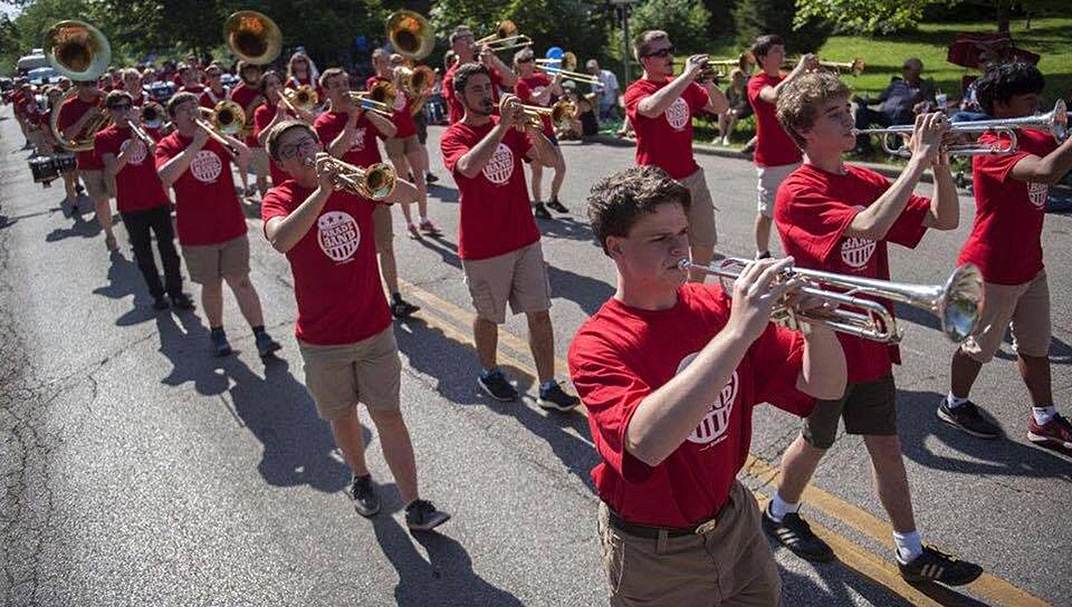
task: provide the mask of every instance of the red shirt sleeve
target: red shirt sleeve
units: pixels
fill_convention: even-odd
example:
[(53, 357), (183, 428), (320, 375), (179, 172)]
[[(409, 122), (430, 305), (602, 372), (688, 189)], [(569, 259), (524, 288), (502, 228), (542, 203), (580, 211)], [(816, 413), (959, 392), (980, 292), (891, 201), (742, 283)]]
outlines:
[(515, 129), (511, 129), (503, 140), (523, 162), (531, 162), (528, 154), (532, 147), (531, 141), (528, 135), (519, 132)]
[(901, 214), (887, 233), (885, 240), (909, 248), (914, 248), (919, 244), (927, 229), (923, 222), (929, 211), (931, 203), (930, 199), (915, 195), (912, 195)]
[(781, 409), (802, 417), (809, 415), (814, 407), (815, 399), (799, 391), (796, 387), (803, 363), (804, 341), (801, 335), (772, 323), (748, 350), (752, 360), (752, 368), (763, 377), (756, 382), (756, 402), (768, 402)]
[(707, 91), (699, 85), (694, 82), (687, 87), (685, 96), (690, 108), (690, 115), (695, 116), (703, 113), (704, 108), (710, 103), (710, 97)]
[(267, 223), (269, 219), (276, 217), (287, 217), (291, 212), (287, 204), (288, 200), (286, 195), (278, 187), (274, 187), (267, 192), (261, 203), (261, 211), (263, 223)]
[(467, 144), (458, 129), (449, 129), (441, 141), (441, 153), (445, 166), (452, 174), (455, 173), (455, 165), (460, 158), (470, 150), (471, 146)]
[(264, 128), (268, 126), (273, 120), (275, 113), (275, 108), (265, 105), (258, 107), (254, 114), (254, 124), (253, 137), (259, 137)]
[(522, 79), (520, 77), (514, 87), (514, 94), (524, 103), (531, 103), (533, 95), (531, 87)]
[(624, 97), (624, 102), (627, 114), (635, 123), (637, 112), (637, 107), (640, 102), (649, 95), (639, 87), (635, 86), (630, 86), (626, 91)]
[[(1007, 180), (1011, 171), (1019, 161), (1032, 154), (1026, 150), (1020, 149), (1015, 153), (1004, 155), (984, 155), (976, 156), (974, 160), (975, 168), (981, 171), (1002, 184)], [(988, 133), (981, 136), (978, 141), (979, 144), (995, 144), (1000, 141), (1003, 145), (1008, 144), (1008, 138), (1000, 138), (992, 134)]]
[(166, 137), (157, 144), (154, 155), (156, 167), (158, 171), (170, 160), (183, 151), (175, 145), (175, 138), (171, 137)]
[(836, 251), (845, 231), (859, 211), (853, 207), (813, 187), (783, 183), (777, 194), (777, 205), (785, 211), (778, 214), (780, 230), (792, 229), (793, 239), (812, 256), (827, 262)]

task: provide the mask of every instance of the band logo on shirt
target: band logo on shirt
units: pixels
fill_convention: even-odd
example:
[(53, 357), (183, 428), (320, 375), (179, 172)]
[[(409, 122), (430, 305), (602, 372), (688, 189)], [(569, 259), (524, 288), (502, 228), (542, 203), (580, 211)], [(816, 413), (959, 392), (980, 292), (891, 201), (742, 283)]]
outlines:
[(318, 242), (321, 248), (328, 257), (334, 261), (340, 263), (348, 261), (358, 249), (361, 240), (360, 233), (357, 223), (351, 215), (340, 211), (330, 211), (321, 215), (317, 220), (318, 232)]
[(126, 154), (128, 159), (127, 162), (132, 165), (141, 165), (147, 155), (147, 146), (141, 140), (134, 138), (123, 141), (120, 147), (120, 152)]
[(354, 129), (351, 139), (350, 146), (350, 150), (359, 152), (365, 149), (366, 129), (364, 128)]
[[(708, 413), (700, 422), (696, 428), (687, 438), (692, 443), (711, 446), (720, 442), (725, 439), (739, 386), (739, 379), (737, 370), (735, 370), (718, 396), (716, 401), (710, 404)], [(681, 372), (698, 356), (699, 352), (695, 352), (683, 358), (677, 369), (676, 374)]]
[(1029, 182), (1028, 185), (1028, 196), (1030, 201), (1036, 208), (1041, 209), (1043, 208), (1048, 197), (1048, 185), (1043, 183)]
[(514, 155), (512, 149), (508, 146), (500, 142), (492, 157), (483, 170), (483, 174), (488, 180), (497, 185), (502, 185), (507, 183), (511, 178), (514, 168)]
[(690, 114), (688, 104), (682, 97), (678, 97), (664, 112), (668, 124), (674, 129), (679, 131), (685, 128), (690, 118)]
[(222, 172), (222, 162), (217, 154), (210, 150), (202, 149), (195, 157), (190, 166), (190, 170), (195, 179), (203, 183), (213, 183), (218, 179)]
[[(875, 251), (877, 247), (877, 243), (872, 240), (855, 237), (848, 237), (843, 242), (841, 248), (841, 257), (843, 262), (848, 266), (854, 268), (861, 268), (867, 265)], [(863, 206), (855, 206), (854, 208), (859, 211), (865, 210)]]

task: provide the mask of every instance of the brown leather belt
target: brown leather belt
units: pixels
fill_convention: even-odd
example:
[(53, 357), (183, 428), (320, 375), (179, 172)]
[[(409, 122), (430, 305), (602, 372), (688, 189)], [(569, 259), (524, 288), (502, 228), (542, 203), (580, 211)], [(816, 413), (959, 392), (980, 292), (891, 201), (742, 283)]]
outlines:
[(632, 523), (626, 521), (608, 508), (609, 520), (611, 526), (618, 530), (635, 536), (652, 539), (658, 539), (661, 532), (665, 531), (668, 537), (679, 537), (697, 534), (697, 527), (685, 528), (673, 528), (650, 526)]

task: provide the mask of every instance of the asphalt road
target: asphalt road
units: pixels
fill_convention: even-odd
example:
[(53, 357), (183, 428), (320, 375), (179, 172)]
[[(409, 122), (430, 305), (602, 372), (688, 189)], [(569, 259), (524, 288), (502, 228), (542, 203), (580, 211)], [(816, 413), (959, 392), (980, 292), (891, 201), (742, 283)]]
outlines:
[[(0, 115), (0, 468), (5, 490), (0, 507), (0, 593), (6, 605), (235, 605), (589, 606), (607, 603), (593, 520), (597, 504), (588, 474), (596, 460), (583, 414), (545, 414), (529, 396), (520, 404), (495, 404), (477, 393), (470, 330), (471, 311), (456, 254), (457, 194), (438, 157), (439, 129), (432, 129), (430, 148), (441, 187), (433, 187), (432, 216), (446, 231), (441, 241), (411, 241), (396, 215), (396, 250), (405, 295), (425, 307), (415, 320), (395, 325), (403, 360), (402, 400), (416, 449), (423, 495), (455, 515), (438, 533), (413, 536), (405, 530), (398, 497), (370, 423), (368, 460), (385, 498), (384, 512), (369, 521), (355, 514), (343, 493), (349, 474), (303, 387), (303, 372), (293, 332), (295, 309), (288, 263), (260, 237), (258, 211), (250, 205), (253, 279), (261, 294), (269, 329), (285, 344), (279, 360), (261, 362), (232, 298), (227, 295), (226, 324), (237, 356), (212, 359), (202, 313), (156, 313), (119, 227), (122, 252), (108, 256), (86, 199), (79, 219), (72, 218), (59, 184), (46, 191), (31, 182), (22, 139), (7, 107)], [(937, 423), (933, 410), (947, 387), (947, 361), (953, 350), (926, 315), (902, 308), (905, 364), (898, 370), (899, 424), (919, 527), (925, 540), (983, 565), (989, 574), (957, 593), (935, 586), (911, 587), (897, 578), (886, 517), (873, 494), (867, 452), (858, 438), (842, 437), (823, 462), (806, 497), (805, 514), (833, 544), (841, 561), (814, 567), (775, 547), (785, 587), (783, 605), (995, 605), (1072, 604), (1069, 558), (1072, 553), (1072, 457), (1031, 446), (1026, 439), (1027, 399), (1008, 344), (983, 373), (973, 395), (1008, 431), (1008, 439), (982, 442)], [(612, 294), (613, 266), (594, 245), (582, 211), (585, 194), (596, 178), (633, 163), (631, 147), (563, 144), (570, 169), (562, 200), (575, 211), (570, 217), (541, 224), (553, 293), (557, 355), (563, 359), (574, 330)], [(1050, 215), (1044, 237), (1053, 299), (1053, 383), (1058, 406), (1066, 415), (1072, 382), (1072, 279), (1063, 270), (1072, 218)], [(750, 254), (755, 178), (752, 165), (742, 160), (700, 156), (719, 211), (720, 251), (735, 255)], [(930, 233), (915, 252), (892, 248), (892, 266), (898, 281), (942, 283), (972, 222), (972, 201), (964, 196), (962, 227), (953, 233)], [(741, 478), (761, 496), (771, 494), (772, 467), (799, 427), (796, 419), (767, 407), (756, 414), (752, 464)], [(502, 360), (523, 391), (534, 388), (523, 319), (512, 318), (501, 341)]]

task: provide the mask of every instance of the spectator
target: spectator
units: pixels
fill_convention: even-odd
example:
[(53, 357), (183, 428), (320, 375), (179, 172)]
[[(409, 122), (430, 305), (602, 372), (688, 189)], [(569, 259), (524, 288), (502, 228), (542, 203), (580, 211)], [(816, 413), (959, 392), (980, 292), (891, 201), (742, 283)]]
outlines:
[[(926, 111), (935, 105), (935, 88), (932, 81), (922, 79), (921, 75), (924, 67), (922, 61), (916, 58), (909, 58), (902, 64), (902, 78), (894, 77), (889, 85), (877, 98), (861, 97), (856, 98), (857, 105), (855, 117), (855, 128), (864, 129), (876, 124), (886, 126), (913, 124), (916, 114)], [(862, 135), (857, 138), (856, 153), (865, 153), (870, 150), (871, 143), (868, 136)], [(880, 110), (875, 111), (867, 106), (881, 104)]]
[(598, 94), (580, 95), (576, 89), (576, 84), (572, 81), (565, 81), (562, 85), (564, 92), (564, 97), (572, 103), (576, 109), (568, 127), (556, 127), (555, 132), (559, 140), (579, 140), (598, 134), (599, 122), (596, 114), (595, 107), (598, 102)]
[(592, 85), (592, 91), (598, 95), (597, 100), (600, 120), (614, 120), (618, 118), (618, 102), (621, 91), (618, 82), (614, 73), (608, 70), (601, 69), (597, 60), (591, 58), (586, 64), (587, 71), (599, 79), (600, 85)]
[(730, 83), (726, 90), (726, 95), (730, 105), (729, 109), (719, 115), (718, 122), (721, 138), (716, 137), (715, 144), (729, 145), (731, 135), (734, 129), (736, 121), (752, 115), (753, 111), (747, 96), (747, 84), (749, 76), (745, 71), (736, 67), (730, 74)]

